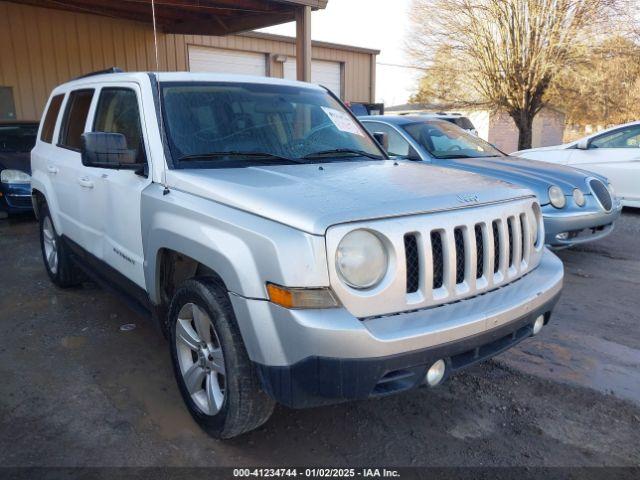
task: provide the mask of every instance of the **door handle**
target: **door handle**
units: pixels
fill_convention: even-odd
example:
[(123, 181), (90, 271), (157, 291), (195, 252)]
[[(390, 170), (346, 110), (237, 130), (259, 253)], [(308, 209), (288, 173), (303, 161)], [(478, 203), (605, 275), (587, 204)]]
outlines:
[(78, 180), (79, 185), (84, 188), (92, 189), (94, 187), (94, 183), (87, 177), (80, 177)]
[(57, 174), (59, 170), (57, 167), (50, 165), (48, 165), (47, 168), (48, 173), (53, 174)]

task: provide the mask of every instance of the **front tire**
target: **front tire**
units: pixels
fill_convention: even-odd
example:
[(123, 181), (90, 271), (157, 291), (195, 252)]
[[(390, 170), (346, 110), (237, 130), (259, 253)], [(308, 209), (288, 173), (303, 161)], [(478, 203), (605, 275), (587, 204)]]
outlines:
[(41, 249), (45, 268), (49, 277), (54, 284), (62, 288), (66, 288), (78, 285), (80, 282), (80, 277), (71, 259), (66, 246), (56, 231), (49, 211), (47, 205), (43, 204), (41, 208), (39, 227)]
[(228, 295), (221, 281), (207, 276), (188, 280), (175, 292), (169, 311), (170, 345), (174, 373), (183, 399), (196, 422), (210, 435), (217, 438), (231, 438), (255, 429), (268, 420), (274, 408), (274, 402), (262, 389), (241, 337)]

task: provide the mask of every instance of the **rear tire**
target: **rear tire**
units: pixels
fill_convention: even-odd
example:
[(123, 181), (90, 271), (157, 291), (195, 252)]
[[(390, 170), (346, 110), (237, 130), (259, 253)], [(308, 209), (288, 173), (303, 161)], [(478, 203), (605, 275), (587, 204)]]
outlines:
[(247, 354), (226, 289), (220, 280), (212, 277), (197, 277), (186, 281), (180, 286), (173, 297), (169, 310), (170, 346), (174, 371), (180, 392), (193, 418), (207, 433), (216, 438), (232, 438), (257, 428), (268, 420), (273, 410), (275, 403), (262, 389), (254, 367)]
[(41, 249), (45, 268), (49, 277), (54, 284), (62, 288), (72, 287), (78, 285), (81, 281), (81, 277), (71, 259), (66, 246), (56, 231), (47, 205), (45, 203), (40, 206), (39, 227)]

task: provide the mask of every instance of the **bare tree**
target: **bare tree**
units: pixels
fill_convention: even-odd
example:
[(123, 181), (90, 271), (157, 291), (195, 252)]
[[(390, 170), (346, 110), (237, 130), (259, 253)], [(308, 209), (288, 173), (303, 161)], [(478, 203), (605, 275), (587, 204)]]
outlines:
[(628, 38), (616, 35), (605, 40), (599, 45), (584, 52), (584, 60), (562, 70), (547, 94), (548, 101), (561, 108), (566, 114), (568, 122), (577, 125), (612, 125), (637, 120), (640, 116), (640, 47)]
[(545, 95), (561, 71), (577, 61), (584, 49), (577, 49), (576, 45), (584, 46), (602, 37), (605, 25), (612, 25), (614, 20), (621, 18), (620, 1), (614, 0), (414, 0), (412, 8), (412, 33), (409, 48), (415, 58), (433, 68), (437, 52), (449, 52), (448, 63), (456, 65), (466, 80), (469, 90), (468, 96), (494, 109), (508, 112), (519, 130), (518, 149), (531, 148), (533, 119), (545, 104)]

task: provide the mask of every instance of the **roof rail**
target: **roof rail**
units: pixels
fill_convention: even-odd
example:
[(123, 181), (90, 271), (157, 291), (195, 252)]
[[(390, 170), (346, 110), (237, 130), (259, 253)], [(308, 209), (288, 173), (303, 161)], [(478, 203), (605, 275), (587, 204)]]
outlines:
[(93, 76), (98, 75), (106, 74), (119, 73), (123, 73), (123, 70), (117, 67), (111, 67), (106, 69), (92, 72), (73, 78), (73, 80), (76, 80)]

